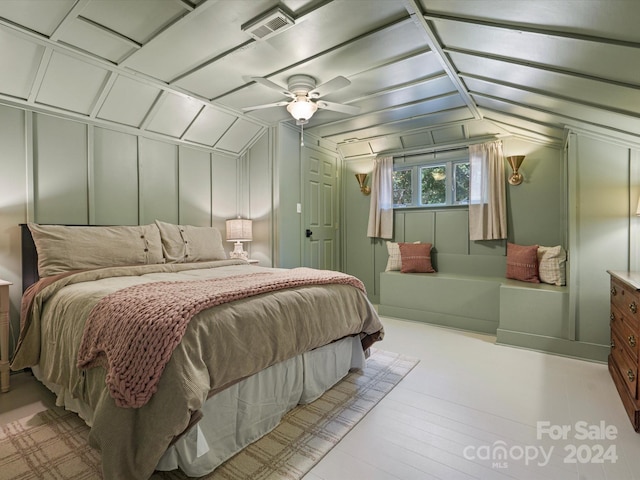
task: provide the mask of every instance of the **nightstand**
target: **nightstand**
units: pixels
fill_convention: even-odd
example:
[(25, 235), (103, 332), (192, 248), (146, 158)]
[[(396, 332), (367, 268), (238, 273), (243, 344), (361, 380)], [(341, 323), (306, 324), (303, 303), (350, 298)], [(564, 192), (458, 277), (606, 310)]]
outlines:
[(6, 392), (10, 389), (9, 368), (9, 287), (12, 283), (4, 280), (0, 280), (0, 392)]

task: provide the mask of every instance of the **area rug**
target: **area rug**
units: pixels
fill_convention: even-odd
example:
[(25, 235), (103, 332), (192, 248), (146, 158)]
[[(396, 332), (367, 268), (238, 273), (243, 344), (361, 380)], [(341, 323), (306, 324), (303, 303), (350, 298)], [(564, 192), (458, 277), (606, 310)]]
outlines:
[[(299, 480), (325, 455), (419, 362), (415, 358), (371, 348), (372, 353), (364, 370), (352, 372), (313, 403), (297, 407), (287, 413), (276, 428), (217, 468), (214, 472), (201, 478), (211, 480)], [(78, 416), (61, 408), (54, 408), (2, 426), (0, 430), (0, 479), (40, 480), (55, 479), (101, 479), (100, 453), (88, 446), (88, 428)], [(153, 479), (183, 480), (189, 478), (179, 471), (154, 473)]]

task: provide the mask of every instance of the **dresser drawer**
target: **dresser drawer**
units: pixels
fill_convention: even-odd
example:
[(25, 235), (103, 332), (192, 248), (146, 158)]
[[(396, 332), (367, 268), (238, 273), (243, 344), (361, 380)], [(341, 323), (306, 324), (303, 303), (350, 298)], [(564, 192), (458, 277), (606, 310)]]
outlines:
[(621, 282), (616, 279), (612, 279), (611, 282), (610, 289), (611, 303), (620, 311), (627, 320), (629, 324), (634, 331), (638, 331), (638, 320), (640, 317), (640, 296), (636, 290), (631, 289)]
[(640, 432), (640, 410), (638, 410), (637, 401), (631, 397), (626, 387), (625, 382), (620, 373), (611, 355), (608, 362), (608, 366), (611, 376), (619, 395), (625, 410), (636, 432)]
[(626, 388), (632, 398), (637, 399), (637, 383), (638, 365), (637, 361), (632, 360), (625, 347), (624, 346), (624, 340), (614, 331), (612, 331), (612, 338), (611, 355), (614, 361), (615, 366), (623, 380)]
[(624, 345), (631, 358), (637, 362), (639, 349), (638, 346), (638, 336), (637, 331), (633, 329), (628, 318), (619, 311), (616, 307), (612, 305), (611, 308), (610, 323), (612, 331), (617, 334), (622, 342), (618, 345)]

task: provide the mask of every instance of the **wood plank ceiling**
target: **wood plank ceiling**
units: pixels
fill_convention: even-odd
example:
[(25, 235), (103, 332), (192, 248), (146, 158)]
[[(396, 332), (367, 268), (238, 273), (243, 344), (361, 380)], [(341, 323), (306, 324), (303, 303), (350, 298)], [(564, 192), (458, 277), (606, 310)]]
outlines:
[[(12, 105), (207, 148), (229, 155), (241, 155), (271, 124), (293, 121), (284, 106), (243, 112), (243, 107), (291, 100), (280, 93), (250, 79), (258, 75), (286, 88), (288, 78), (297, 74), (312, 75), (319, 85), (341, 75), (350, 80), (351, 85), (328, 94), (325, 100), (361, 108), (355, 116), (320, 108), (304, 128), (338, 147), (345, 158), (457, 142), (489, 135), (514, 135), (559, 147), (566, 125), (635, 136), (640, 133), (640, 2), (635, 0), (207, 0), (1, 0), (0, 5), (0, 103)], [(295, 21), (267, 38), (255, 39), (242, 26), (278, 7)]]

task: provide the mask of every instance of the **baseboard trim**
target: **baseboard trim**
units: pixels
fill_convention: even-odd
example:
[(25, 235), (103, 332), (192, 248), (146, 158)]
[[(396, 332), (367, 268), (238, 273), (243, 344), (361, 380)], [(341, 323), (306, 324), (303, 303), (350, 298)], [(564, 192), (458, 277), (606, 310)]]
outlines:
[(378, 313), (383, 316), (388, 316), (402, 319), (406, 319), (441, 326), (495, 335), (499, 322), (453, 315), (414, 309), (378, 304)]
[(610, 350), (610, 346), (577, 341), (513, 331), (497, 328), (497, 335), (496, 344), (523, 348), (548, 353), (602, 363), (606, 363)]

